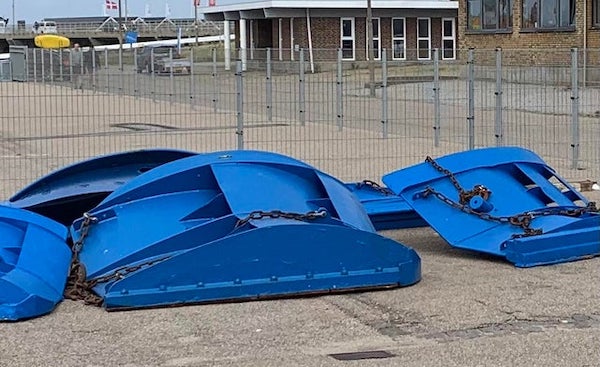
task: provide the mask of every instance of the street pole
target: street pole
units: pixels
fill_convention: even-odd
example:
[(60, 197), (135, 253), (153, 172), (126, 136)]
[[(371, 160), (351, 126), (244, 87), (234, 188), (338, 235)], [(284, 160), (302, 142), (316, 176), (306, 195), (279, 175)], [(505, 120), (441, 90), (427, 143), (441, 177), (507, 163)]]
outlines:
[(15, 0), (12, 0), (12, 12), (13, 28), (12, 33), (16, 33), (16, 24), (15, 7)]
[(196, 40), (196, 46), (198, 46), (198, 37), (199, 39), (198, 30), (199, 26), (198, 21), (198, 2), (196, 1), (194, 1), (194, 7), (195, 19), (194, 24)]
[(375, 77), (374, 66), (373, 38), (373, 30), (372, 13), (371, 0), (367, 0), (367, 48), (368, 56), (369, 82), (370, 96), (375, 98), (375, 88), (374, 81)]
[(128, 9), (127, 0), (124, 0), (125, 8), (125, 23), (129, 22), (128, 21)]

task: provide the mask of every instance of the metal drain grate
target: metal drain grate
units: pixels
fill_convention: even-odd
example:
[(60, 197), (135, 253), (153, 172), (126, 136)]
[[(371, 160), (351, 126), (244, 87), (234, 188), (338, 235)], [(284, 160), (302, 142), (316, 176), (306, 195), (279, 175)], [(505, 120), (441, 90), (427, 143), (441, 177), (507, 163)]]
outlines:
[(380, 350), (375, 351), (353, 352), (349, 353), (345, 353), (329, 354), (332, 358), (343, 361), (359, 360), (370, 359), (375, 359), (390, 358), (396, 356), (388, 352)]
[(113, 127), (124, 128), (124, 129), (136, 131), (160, 131), (175, 130), (176, 128), (171, 126), (149, 123), (116, 123), (109, 126)]

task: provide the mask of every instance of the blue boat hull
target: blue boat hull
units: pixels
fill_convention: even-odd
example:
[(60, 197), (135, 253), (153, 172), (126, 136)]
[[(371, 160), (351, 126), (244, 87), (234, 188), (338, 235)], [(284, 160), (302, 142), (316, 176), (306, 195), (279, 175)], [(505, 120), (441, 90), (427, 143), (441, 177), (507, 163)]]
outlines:
[(235, 300), (243, 300), (367, 289), (407, 286), (420, 281), (420, 258), (413, 249), (377, 234), (360, 202), (341, 182), (302, 162), (277, 154), (252, 151), (234, 151), (198, 155), (168, 163), (132, 180), (116, 190), (88, 214), (94, 219), (88, 226), (83, 218), (76, 220), (70, 230), (75, 242), (81, 242), (80, 261), (85, 266), (88, 284), (106, 309), (122, 309)]
[(192, 152), (166, 149), (153, 149), (124, 152), (97, 157), (70, 165), (53, 172), (39, 179), (21, 190), (10, 198), (6, 205), (29, 210), (37, 213), (68, 226), (85, 212), (94, 207), (113, 191), (125, 183), (145, 172), (169, 162), (196, 154)]
[(71, 259), (71, 251), (67, 245), (67, 228), (53, 221), (34, 213), (15, 208), (0, 206), (0, 320), (9, 321), (16, 321), (36, 317), (51, 312), (62, 299)]

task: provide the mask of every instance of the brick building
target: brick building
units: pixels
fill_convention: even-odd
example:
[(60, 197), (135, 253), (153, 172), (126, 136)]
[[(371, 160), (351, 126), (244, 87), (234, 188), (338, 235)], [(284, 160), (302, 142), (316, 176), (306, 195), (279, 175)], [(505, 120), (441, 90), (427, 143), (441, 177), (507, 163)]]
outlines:
[[(298, 49), (305, 49), (308, 61), (336, 60), (337, 54), (336, 49), (342, 49), (343, 59), (357, 61), (368, 59), (367, 44), (367, 0), (328, 0), (324, 1), (270, 0), (257, 2), (253, 0), (241, 1), (231, 5), (210, 6), (202, 9), (206, 19), (212, 21), (235, 21), (236, 44), (243, 62), (245, 58), (252, 59), (264, 57), (264, 49), (271, 48), (273, 60), (292, 60), (298, 57)], [(452, 60), (457, 57), (457, 20), (458, 2), (449, 0), (372, 0), (372, 9), (374, 58), (380, 59), (382, 49), (386, 48), (389, 60), (429, 60), (432, 56), (432, 49), (439, 48), (443, 59)]]
[(460, 49), (472, 48), (487, 49), (501, 48), (505, 50), (519, 50), (520, 52), (512, 52), (514, 62), (536, 63), (550, 60), (567, 62), (569, 56), (567, 52), (550, 52), (553, 50), (574, 48), (589, 51), (588, 62), (599, 64), (598, 50), (600, 46), (600, 0), (459, 0), (458, 21), (458, 36)]

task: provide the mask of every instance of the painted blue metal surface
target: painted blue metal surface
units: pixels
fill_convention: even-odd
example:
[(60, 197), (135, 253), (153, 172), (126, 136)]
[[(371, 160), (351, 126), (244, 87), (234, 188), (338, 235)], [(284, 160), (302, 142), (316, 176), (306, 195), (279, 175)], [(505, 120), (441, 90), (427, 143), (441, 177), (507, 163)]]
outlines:
[[(514, 147), (480, 149), (453, 154), (433, 160), (443, 169), (448, 170), (452, 175), (442, 172), (429, 161), (391, 173), (383, 177), (383, 181), (391, 190), (399, 195), (451, 245), (460, 248), (502, 256), (519, 267), (526, 267), (571, 261), (600, 255), (600, 217), (594, 205), (532, 151)], [(456, 179), (460, 187), (468, 191), (481, 185), (490, 192), (475, 192), (468, 202), (460, 203), (459, 190), (454, 186), (451, 177)]]
[(77, 219), (71, 228), (74, 241), (79, 242), (86, 231), (79, 257), (87, 272), (87, 280), (107, 309), (137, 308), (154, 306), (252, 299), (411, 285), (420, 280), (420, 258), (414, 250), (377, 234), (360, 202), (340, 181), (292, 158), (272, 153), (253, 151), (232, 151), (198, 155), (178, 160), (153, 169), (118, 188), (89, 213), (94, 219), (89, 227), (83, 226), (84, 218)]
[(383, 230), (402, 229), (429, 226), (408, 204), (404, 199), (394, 193), (385, 186), (381, 186), (369, 180), (365, 180), (361, 182), (346, 183), (346, 187), (355, 194), (365, 209), (374, 227), (378, 231)]
[(124, 152), (97, 157), (70, 165), (53, 172), (32, 183), (11, 197), (6, 205), (26, 209), (45, 216), (68, 226), (86, 211), (94, 207), (118, 187), (141, 174), (160, 165), (196, 154), (192, 152), (166, 149), (155, 149)]
[(58, 223), (34, 213), (22, 209), (0, 206), (0, 320), (7, 321), (14, 321), (36, 317), (51, 312), (62, 299), (71, 259), (71, 251), (66, 243), (68, 231), (66, 227)]

